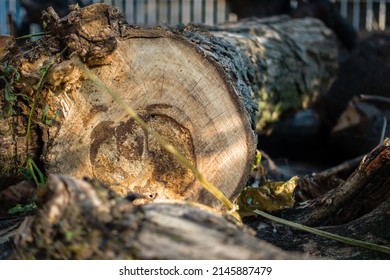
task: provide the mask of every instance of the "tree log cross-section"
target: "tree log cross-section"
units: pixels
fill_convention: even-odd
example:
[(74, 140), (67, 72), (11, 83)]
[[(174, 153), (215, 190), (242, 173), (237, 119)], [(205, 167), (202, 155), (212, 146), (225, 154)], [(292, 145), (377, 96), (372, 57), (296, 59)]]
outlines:
[[(234, 200), (246, 183), (255, 153), (257, 138), (255, 133), (258, 104), (271, 103), (267, 114), (261, 106), (262, 115), (280, 115), (280, 98), (292, 90), (294, 97), (290, 101), (299, 105), (282, 110), (297, 110), (327, 88), (337, 67), (337, 52), (333, 34), (318, 21), (314, 20), (315, 28), (310, 29), (310, 41), (290, 38), (283, 33), (284, 26), (310, 26), (310, 20), (272, 19), (268, 22), (244, 22), (242, 40), (236, 40), (239, 26), (220, 26), (217, 32), (211, 32), (202, 26), (187, 26), (182, 29), (160, 28), (143, 29), (128, 25), (119, 10), (104, 4), (95, 4), (82, 8), (75, 8), (68, 16), (61, 18), (50, 8), (42, 15), (49, 33), (37, 41), (23, 46), (19, 52), (3, 52), (2, 65), (13, 65), (20, 75), (20, 79), (13, 81), (14, 90), (33, 100), (37, 96), (35, 107), (23, 100), (16, 104), (21, 119), (32, 117), (30, 146), (19, 145), (17, 150), (0, 147), (0, 153), (5, 160), (1, 163), (0, 170), (8, 170), (12, 167), (13, 172), (1, 172), (0, 188), (14, 184), (21, 176), (15, 167), (25, 160), (26, 148), (30, 157), (39, 160), (46, 174), (65, 174), (78, 178), (88, 177), (100, 180), (122, 195), (132, 192), (140, 193), (152, 199), (180, 199), (196, 201), (218, 208), (222, 207), (201, 185), (190, 171), (178, 162), (107, 93), (105, 88), (89, 79), (74, 63), (70, 57), (77, 55), (105, 86), (116, 92), (119, 97), (136, 111), (140, 118), (169, 142), (196, 167), (199, 172), (230, 199)], [(34, 90), (42, 77), (44, 82), (38, 92)], [(15, 132), (11, 131), (0, 137), (10, 139)], [(270, 89), (266, 81), (273, 81), (277, 89)], [(300, 33), (303, 28), (291, 28), (291, 33)], [(6, 118), (2, 121), (11, 126), (12, 118)], [(272, 59), (279, 49), (283, 50), (276, 60)], [(279, 80), (280, 65), (286, 65)], [(247, 37), (250, 50), (243, 46)], [(53, 120), (51, 125), (46, 124), (45, 119)], [(289, 58), (284, 63), (283, 55)]]
[[(77, 53), (80, 58), (87, 63), (102, 82), (117, 93), (124, 102), (132, 107), (145, 122), (173, 145), (211, 182), (230, 198), (234, 198), (247, 180), (256, 145), (251, 116), (243, 104), (253, 102), (250, 87), (246, 85), (249, 96), (243, 96), (232, 77), (224, 71), (222, 63), (213, 60), (202, 52), (195, 44), (178, 34), (160, 29), (140, 29), (126, 25), (121, 15), (114, 8), (101, 4), (75, 10), (60, 21), (48, 13), (46, 21), (52, 22), (52, 34), (59, 34), (71, 53)], [(48, 78), (52, 88), (46, 97), (54, 108), (62, 108), (55, 125), (47, 128), (47, 140), (44, 147), (43, 161), (48, 173), (63, 173), (80, 178), (85, 176), (99, 179), (124, 196), (129, 192), (139, 192), (151, 198), (188, 199), (210, 204), (212, 199), (201, 187), (190, 170), (183, 166), (140, 126), (101, 88), (88, 79), (83, 79), (81, 74), (69, 60), (64, 60), (52, 68)], [(73, 76), (74, 85), (68, 81), (65, 86), (57, 77), (64, 77), (63, 69), (67, 69), (66, 76)]]

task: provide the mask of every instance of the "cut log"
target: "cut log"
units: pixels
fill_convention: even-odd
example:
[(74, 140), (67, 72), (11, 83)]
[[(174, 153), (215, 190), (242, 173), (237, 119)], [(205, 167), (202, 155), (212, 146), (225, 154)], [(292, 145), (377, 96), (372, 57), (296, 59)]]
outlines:
[[(244, 104), (252, 106), (251, 91), (237, 88), (236, 80), (223, 70), (224, 62), (212, 60), (196, 46), (181, 36), (160, 29), (142, 30), (126, 26), (121, 15), (107, 5), (96, 5), (75, 11), (63, 20), (52, 22), (57, 33), (62, 34), (71, 52), (75, 52), (90, 65), (99, 65), (93, 70), (104, 84), (115, 90), (123, 101), (132, 106), (143, 120), (179, 150), (207, 178), (230, 198), (234, 198), (246, 181), (256, 145), (254, 133), (251, 127), (251, 117)], [(124, 195), (130, 192), (140, 192), (154, 198), (188, 199), (211, 204), (211, 196), (204, 192), (192, 173), (178, 162), (152, 138), (116, 103), (101, 89), (88, 80), (83, 80), (75, 92), (57, 97), (58, 92), (50, 96), (56, 108), (61, 105), (67, 109), (62, 112), (59, 126), (54, 126), (50, 129), (43, 159), (49, 173), (64, 173), (79, 177), (85, 176), (99, 179)], [(49, 77), (53, 77), (53, 87), (58, 81), (57, 77), (62, 75), (61, 69), (69, 66), (69, 60), (54, 67)], [(72, 73), (77, 76), (78, 72), (75, 68)]]
[[(375, 148), (378, 144), (382, 142), (385, 136), (390, 136), (390, 127), (388, 124), (390, 120), (390, 104), (380, 100), (382, 99), (387, 100), (386, 97), (380, 96), (367, 96), (362, 98), (356, 97), (351, 100), (344, 111), (340, 116), (337, 123), (332, 129), (330, 136), (330, 142), (335, 147), (344, 151), (349, 155), (362, 155)], [(364, 102), (363, 98), (367, 98), (368, 100)], [(378, 97), (379, 101), (375, 101), (376, 97)], [(387, 98), (389, 102), (390, 98)], [(368, 99), (374, 99), (371, 101)]]
[(53, 176), (49, 177), (46, 191), (40, 207), (35, 216), (27, 218), (20, 227), (15, 237), (15, 249), (9, 257), (11, 259), (302, 259), (304, 255), (296, 254), (287, 254), (273, 246), (255, 238), (252, 231), (247, 228), (242, 228), (227, 220), (209, 208), (202, 209), (188, 203), (154, 203), (136, 206), (111, 191), (102, 185), (74, 179), (66, 176)]
[[(180, 30), (142, 29), (126, 25), (123, 16), (115, 9), (103, 4), (97, 4), (73, 11), (61, 20), (50, 8), (44, 17), (51, 33), (17, 55), (7, 56), (2, 62), (17, 64), (21, 77), (14, 88), (31, 98), (38, 93), (33, 90), (42, 77), (44, 84), (36, 104), (33, 122), (38, 124), (43, 142), (42, 152), (33, 153), (41, 158), (46, 173), (63, 173), (80, 178), (85, 176), (99, 179), (124, 196), (129, 192), (140, 192), (152, 198), (187, 199), (219, 207), (210, 195), (204, 191), (191, 172), (180, 164), (134, 121), (105, 91), (86, 78), (70, 60), (70, 55), (77, 55), (89, 66), (102, 82), (115, 91), (127, 104), (131, 105), (148, 125), (163, 136), (197, 167), (200, 172), (231, 199), (236, 198), (248, 177), (256, 146), (256, 139), (254, 131), (256, 105), (253, 98), (255, 90), (259, 99), (261, 116), (268, 115), (273, 121), (280, 116), (278, 108), (282, 106), (284, 111), (297, 110), (327, 87), (337, 66), (336, 46), (331, 32), (316, 20), (292, 20), (288, 18), (274, 19), (268, 22), (245, 23), (248, 27), (242, 30), (242, 38), (236, 34), (228, 35), (225, 30), (238, 32), (242, 26), (222, 26), (211, 33), (192, 26)], [(58, 115), (51, 126), (43, 121)], [(295, 105), (283, 107), (286, 100), (284, 96)], [(42, 69), (48, 71), (45, 77), (42, 73)], [(308, 35), (302, 37), (303, 29)], [(22, 114), (28, 115), (25, 109)]]
[[(11, 59), (20, 65), (21, 78), (15, 87), (26, 91), (32, 97), (35, 93), (33, 87), (41, 77), (40, 72), (43, 67), (50, 68), (37, 103), (34, 121), (39, 123), (43, 131), (44, 145), (41, 157), (46, 173), (64, 173), (79, 177), (91, 177), (99, 179), (124, 195), (131, 191), (146, 194), (153, 198), (167, 198), (196, 200), (211, 204), (211, 199), (201, 188), (191, 171), (181, 165), (133, 120), (105, 92), (90, 81), (83, 78), (79, 70), (71, 63), (66, 54), (77, 53), (93, 70), (102, 82), (117, 92), (124, 101), (135, 109), (144, 121), (178, 149), (211, 182), (223, 191), (229, 198), (234, 198), (247, 180), (256, 145), (251, 113), (245, 108), (254, 108), (250, 88), (244, 82), (239, 89), (236, 80), (225, 71), (226, 63), (216, 61), (203, 53), (197, 46), (180, 35), (160, 29), (142, 30), (126, 25), (122, 16), (114, 8), (98, 4), (74, 11), (67, 17), (60, 21), (51, 9), (46, 15), (46, 20), (53, 28), (52, 35), (40, 40), (29, 54), (24, 53)], [(48, 104), (49, 109), (45, 117), (50, 118), (58, 111), (58, 116), (52, 126), (44, 125), (41, 120), (45, 114), (43, 109)], [(66, 45), (68, 52), (61, 54), (60, 44)]]
[[(306, 201), (298, 204), (291, 209), (281, 211), (277, 214), (288, 220), (322, 229), (328, 232), (389, 247), (390, 243), (389, 227), (390, 217), (390, 190), (389, 185), (390, 163), (390, 139), (386, 139), (383, 145), (379, 146), (367, 155), (355, 172), (344, 182), (344, 183), (315, 199)], [(286, 250), (309, 252), (314, 255), (339, 259), (389, 259), (388, 254), (351, 246), (309, 234), (305, 234), (299, 231), (293, 231), (283, 226), (278, 226), (276, 231), (273, 224), (266, 228), (262, 219), (247, 223), (256, 228), (260, 222), (264, 227), (257, 233), (258, 237)]]

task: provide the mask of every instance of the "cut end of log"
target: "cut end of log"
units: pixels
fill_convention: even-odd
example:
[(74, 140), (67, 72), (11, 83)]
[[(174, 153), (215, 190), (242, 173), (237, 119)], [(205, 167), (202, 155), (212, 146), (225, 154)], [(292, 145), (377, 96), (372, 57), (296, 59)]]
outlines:
[[(74, 42), (98, 43), (99, 54), (110, 54), (97, 61), (106, 61), (92, 69), (102, 82), (119, 95), (121, 99), (135, 110), (143, 121), (160, 134), (192, 163), (205, 177), (228, 197), (234, 199), (246, 182), (256, 147), (256, 142), (250, 119), (240, 98), (240, 89), (235, 86), (234, 78), (227, 74), (219, 63), (205, 55), (197, 45), (179, 35), (159, 29), (142, 30), (125, 25), (108, 6), (100, 4), (77, 10), (56, 25), (67, 46), (80, 55), (84, 50), (84, 44)], [(112, 100), (105, 90), (87, 79), (68, 78), (67, 88), (56, 85), (48, 95), (49, 103), (62, 110), (56, 126), (50, 128), (43, 158), (48, 173), (63, 173), (81, 178), (85, 176), (99, 179), (123, 195), (132, 192), (139, 192), (153, 199), (188, 199), (220, 207), (195, 179), (191, 171), (181, 164), (123, 110), (120, 104)], [(92, 16), (94, 35), (83, 36)], [(61, 67), (53, 67), (48, 77), (55, 77)], [(83, 60), (89, 64), (94, 54)], [(97, 40), (96, 34), (106, 34)], [(116, 21), (109, 17), (114, 13)], [(100, 16), (106, 20), (97, 20)]]

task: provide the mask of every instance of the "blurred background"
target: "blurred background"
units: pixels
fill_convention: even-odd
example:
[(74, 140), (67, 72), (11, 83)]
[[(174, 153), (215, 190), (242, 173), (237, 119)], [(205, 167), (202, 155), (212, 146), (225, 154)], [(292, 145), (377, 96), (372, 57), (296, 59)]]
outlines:
[[(16, 25), (21, 26), (25, 18), (26, 12), (25, 5), (35, 6), (34, 2), (46, 6), (49, 2), (54, 4), (55, 11), (61, 15), (61, 9), (65, 11), (61, 6), (66, 7), (68, 3), (73, 3), (77, 2), (82, 6), (98, 2), (114, 5), (124, 13), (129, 23), (144, 26), (151, 26), (164, 24), (171, 25), (182, 23), (203, 23), (209, 25), (237, 20), (237, 16), (231, 9), (232, 5), (244, 5), (248, 2), (252, 1), (253, 3), (262, 0), (245, 0), (241, 1), (233, 0), (55, 0), (51, 1), (39, 0), (0, 0), (0, 34), (10, 34), (10, 28), (8, 23), (9, 19), (9, 15), (12, 15)], [(363, 32), (390, 29), (390, 0), (332, 0), (336, 5), (342, 15), (358, 30)], [(34, 23), (30, 25), (31, 33), (39, 31), (39, 25)], [(299, 1), (291, 1), (292, 7)], [(37, 17), (41, 17), (39, 13), (35, 13)]]

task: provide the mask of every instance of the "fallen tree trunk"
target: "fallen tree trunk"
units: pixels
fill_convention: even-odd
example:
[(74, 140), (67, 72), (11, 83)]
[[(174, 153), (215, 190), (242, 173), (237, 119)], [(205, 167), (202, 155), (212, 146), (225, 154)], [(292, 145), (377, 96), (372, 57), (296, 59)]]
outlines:
[(40, 208), (34, 217), (29, 217), (22, 223), (15, 237), (15, 249), (8, 258), (13, 259), (300, 259), (304, 256), (297, 254), (288, 254), (265, 242), (256, 239), (251, 231), (240, 227), (216, 213), (213, 209), (200, 208), (190, 204), (177, 202), (155, 203), (136, 206), (99, 184), (78, 180), (65, 176), (53, 176), (49, 177), (48, 184)]
[[(219, 188), (230, 198), (234, 198), (247, 180), (256, 146), (256, 141), (253, 126), (255, 107), (249, 85), (230, 73), (223, 68), (229, 69), (227, 60), (219, 61), (203, 53), (200, 48), (180, 35), (158, 29), (143, 30), (127, 26), (122, 16), (114, 8), (99, 4), (75, 11), (61, 21), (52, 10), (45, 17), (52, 27), (52, 35), (41, 39), (30, 49), (19, 54), (6, 56), (4, 64), (14, 64), (21, 76), (12, 86), (31, 98), (29, 105), (33, 113), (23, 112), (27, 116), (31, 115), (42, 131), (43, 151), (29, 154), (40, 156), (46, 173), (64, 173), (79, 177), (87, 176), (102, 180), (124, 196), (129, 192), (140, 192), (152, 198), (168, 198), (197, 200), (212, 205), (212, 198), (202, 190), (191, 171), (181, 165), (137, 124), (100, 88), (90, 81), (84, 79), (81, 73), (69, 59), (68, 55), (76, 53), (95, 73), (103, 83), (114, 89), (125, 102), (133, 107), (144, 121), (178, 149), (208, 180)], [(13, 150), (4, 149), (6, 161), (2, 162), (4, 169), (14, 163)], [(1, 174), (5, 183), (13, 182), (8, 171)], [(51, 126), (44, 123), (42, 119), (51, 120), (58, 115)], [(40, 80), (45, 84), (35, 91)], [(23, 154), (17, 154), (18, 158), (23, 158)], [(6, 137), (12, 137), (12, 131)], [(30, 143), (35, 140), (30, 137)]]
[(296, 206), (293, 211), (287, 210), (283, 215), (285, 218), (293, 220), (306, 225), (312, 226), (342, 224), (355, 219), (374, 210), (379, 205), (385, 201), (390, 195), (389, 181), (390, 165), (390, 139), (386, 139), (384, 144), (378, 147), (365, 157), (360, 165), (355, 171), (343, 184), (338, 187), (315, 199), (308, 201)]
[[(87, 259), (121, 259), (125, 258), (148, 259), (264, 259), (297, 259), (303, 256), (295, 253), (287, 254), (267, 244), (264, 240), (285, 250), (295, 252), (300, 251), (312, 257), (324, 257), (338, 259), (389, 259), (388, 254), (349, 245), (302, 232), (255, 217), (244, 222), (257, 229), (257, 235), (261, 240), (256, 240), (246, 227), (239, 227), (210, 208), (185, 202), (152, 203), (136, 206), (119, 196), (97, 181), (83, 181), (64, 176), (49, 176), (47, 187), (41, 195), (37, 212), (32, 217), (27, 217), (19, 227), (14, 225), (21, 222), (16, 218), (0, 220), (0, 242), (6, 258)], [(294, 208), (275, 213), (293, 221), (313, 225), (328, 232), (384, 246), (390, 247), (389, 224), (390, 200), (388, 184), (389, 180), (389, 138), (384, 144), (372, 152), (350, 178), (340, 186), (315, 199), (298, 204)], [(7, 239), (12, 239), (16, 246), (7, 246)]]
[[(252, 23), (242, 37), (246, 37), (249, 48), (242, 47), (244, 40), (232, 40), (239, 35), (227, 35), (217, 32), (210, 33), (190, 26), (180, 31), (167, 31), (160, 28), (142, 29), (128, 26), (118, 11), (101, 3), (74, 11), (62, 20), (50, 9), (45, 15), (45, 20), (51, 28), (50, 34), (18, 54), (6, 55), (2, 63), (14, 65), (20, 74), (20, 79), (13, 81), (15, 90), (29, 97), (29, 103), (19, 100), (17, 106), (25, 108), (20, 113), (32, 117), (43, 143), (42, 150), (31, 152), (30, 157), (40, 157), (46, 173), (63, 173), (80, 178), (84, 176), (96, 178), (106, 183), (119, 193), (138, 192), (153, 198), (188, 199), (219, 207), (210, 195), (203, 190), (191, 172), (179, 163), (153, 139), (108, 96), (103, 89), (84, 77), (70, 59), (70, 55), (77, 55), (89, 66), (102, 82), (117, 92), (121, 99), (132, 106), (143, 120), (171, 143), (207, 178), (231, 199), (236, 197), (247, 180), (256, 146), (256, 138), (254, 133), (256, 104), (253, 99), (253, 86), (257, 91), (270, 93), (258, 97), (275, 108), (284, 103), (280, 98), (286, 94), (299, 109), (308, 97), (299, 93), (312, 91), (316, 95), (331, 82), (330, 75), (336, 68), (336, 46), (331, 33), (319, 21), (280, 19), (266, 24)], [(294, 38), (290, 33), (297, 32), (301, 37), (302, 28), (314, 24), (315, 28), (310, 29), (310, 40)], [(7, 159), (2, 166), (12, 166), (15, 155), (3, 149)], [(8, 183), (11, 174), (4, 172), (0, 176)], [(275, 90), (268, 90), (270, 85), (266, 80), (275, 83)], [(282, 31), (288, 26), (300, 26), (287, 31)], [(273, 91), (277, 92), (272, 102), (270, 97)], [(266, 111), (261, 105), (259, 111), (266, 115)], [(324, 72), (328, 71), (324, 78), (319, 78)], [(250, 34), (254, 29), (257, 35)], [(277, 80), (275, 76), (284, 76)], [(313, 65), (306, 68), (302, 65)]]
[[(328, 232), (385, 246), (390, 247), (390, 190), (389, 186), (390, 162), (390, 139), (386, 139), (383, 145), (379, 146), (364, 158), (360, 165), (348, 179), (337, 187), (316, 198), (295, 204), (294, 208), (282, 211), (276, 214), (284, 219), (322, 229)], [(256, 228), (260, 222), (264, 226), (257, 233), (258, 237), (286, 250), (309, 252), (314, 256), (320, 256), (341, 259), (388, 259), (390, 255), (385, 253), (378, 252), (340, 243), (338, 241), (326, 239), (313, 235), (291, 230), (283, 226), (271, 225), (265, 228), (262, 218), (248, 223)]]

